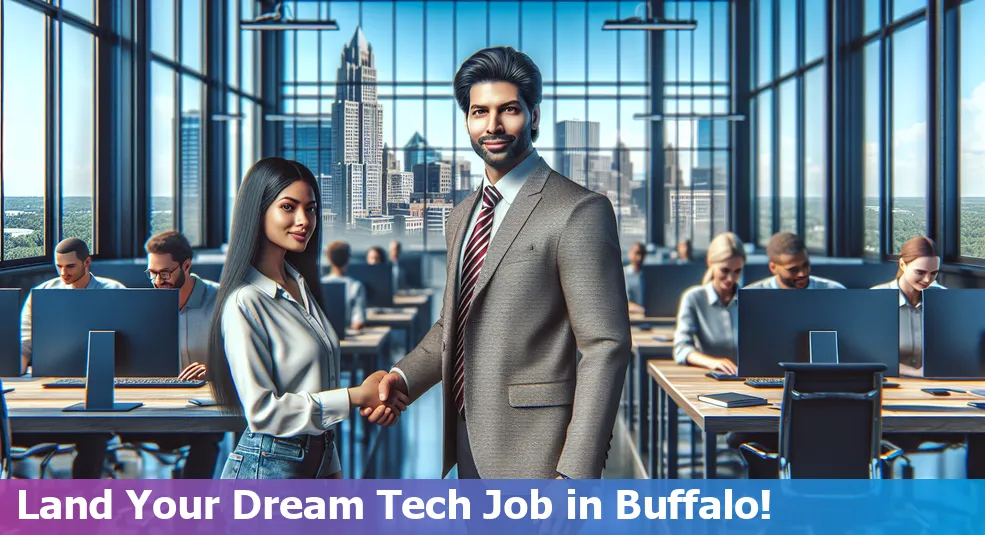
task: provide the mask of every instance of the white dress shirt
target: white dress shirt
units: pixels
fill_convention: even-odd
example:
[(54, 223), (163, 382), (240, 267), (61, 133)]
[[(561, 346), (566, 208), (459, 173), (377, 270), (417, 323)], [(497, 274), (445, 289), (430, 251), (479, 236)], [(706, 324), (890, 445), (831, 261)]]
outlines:
[(307, 285), (297, 271), (285, 263), (287, 274), (298, 282), (303, 302), (297, 302), (286, 290), (251, 266), (244, 282), (232, 292), (223, 306), (221, 323), (225, 352), (250, 431), (288, 438), (304, 434), (321, 434), (347, 417), (350, 410), (348, 391), (338, 387), (341, 372), (338, 338)]
[[(910, 303), (899, 287), (898, 279), (890, 282), (873, 286), (873, 289), (895, 289), (899, 294), (899, 363), (914, 369), (916, 376), (923, 377), (923, 339), (922, 335), (923, 321), (922, 299), (915, 306)], [(946, 289), (935, 281), (929, 288)], [(914, 375), (913, 372), (906, 375)]]
[(642, 268), (639, 272), (631, 262), (624, 267), (624, 272), (626, 284), (627, 296), (629, 302), (642, 306), (644, 305)]
[(737, 342), (737, 317), (738, 311), (737, 296), (731, 299), (728, 305), (723, 305), (711, 282), (704, 285), (690, 288), (682, 295), (675, 329), (673, 355), (678, 364), (687, 364), (687, 357), (695, 351), (717, 358), (727, 358), (735, 363)]
[(218, 284), (191, 274), (194, 284), (191, 294), (183, 307), (179, 311), (179, 344), (181, 367), (182, 371), (193, 363), (204, 364), (208, 362), (208, 353), (211, 334), (211, 321), (219, 290)]

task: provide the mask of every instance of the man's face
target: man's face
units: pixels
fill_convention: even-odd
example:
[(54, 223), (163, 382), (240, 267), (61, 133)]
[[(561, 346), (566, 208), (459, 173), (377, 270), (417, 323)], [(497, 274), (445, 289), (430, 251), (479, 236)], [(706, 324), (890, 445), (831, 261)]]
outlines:
[(191, 261), (187, 259), (183, 266), (175, 262), (171, 254), (158, 254), (150, 253), (147, 257), (148, 266), (147, 269), (150, 275), (157, 275), (152, 281), (155, 288), (162, 289), (181, 288), (187, 280), (186, 274), (186, 270), (190, 271)]
[(64, 253), (55, 253), (55, 264), (60, 277), (64, 284), (70, 285), (85, 277), (89, 273), (89, 269), (91, 262), (91, 258), (87, 258), (81, 261), (74, 252)]
[(777, 276), (784, 287), (794, 289), (804, 289), (808, 287), (811, 270), (810, 260), (806, 251), (802, 251), (796, 254), (782, 254), (777, 256), (777, 258), (769, 263), (769, 267), (772, 273)]
[(389, 245), (389, 256), (392, 261), (398, 261), (400, 252), (400, 247), (395, 241)]
[(521, 157), (525, 156), (532, 146), (531, 130), (537, 127), (539, 120), (539, 109), (529, 110), (520, 97), (518, 87), (508, 82), (486, 82), (472, 86), (470, 93), (470, 106), (466, 118), (471, 143), (476, 153), (490, 166), (496, 168), (504, 168), (514, 166)]
[(645, 252), (642, 247), (635, 245), (631, 247), (628, 255), (628, 259), (632, 265), (638, 267), (642, 265), (644, 260)]

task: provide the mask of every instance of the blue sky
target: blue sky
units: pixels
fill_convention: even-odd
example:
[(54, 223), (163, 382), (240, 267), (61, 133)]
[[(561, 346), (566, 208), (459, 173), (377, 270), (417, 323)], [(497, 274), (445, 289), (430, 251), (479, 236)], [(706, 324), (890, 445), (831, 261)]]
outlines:
[[(529, 54), (541, 69), (546, 82), (611, 82), (611, 86), (588, 89), (588, 94), (616, 95), (616, 77), (624, 83), (645, 81), (645, 41), (642, 32), (603, 32), (602, 20), (630, 16), (639, 2), (590, 2), (587, 12), (583, 3), (558, 3), (556, 14), (551, 3), (492, 2), (487, 34), (485, 3), (461, 3), (453, 14), (451, 2), (398, 2), (396, 28), (391, 3), (364, 3), (362, 14), (362, 28), (373, 47), (381, 81), (449, 81), (461, 60), (486, 44), (509, 44)], [(43, 194), (44, 158), (44, 16), (15, 2), (5, 0), (3, 156), (5, 194), (14, 196)], [(902, 31), (895, 39), (895, 154), (897, 196), (924, 195), (926, 148), (925, 126), (926, 22)], [(63, 54), (63, 160), (66, 195), (89, 195), (92, 181), (92, 38), (80, 31), (65, 31)], [(724, 45), (726, 14), (700, 2), (692, 15), (690, 3), (682, 3), (678, 17), (699, 19), (698, 31), (668, 33), (667, 79), (710, 81), (727, 81)], [(419, 129), (433, 145), (459, 148), (457, 156), (473, 160), (473, 170), (482, 169), (469, 144), (448, 86), (427, 90), (447, 98), (426, 102), (383, 98), (386, 142), (402, 146)], [(623, 99), (586, 100), (550, 99), (541, 107), (545, 126), (566, 118), (600, 121), (603, 147), (613, 147), (619, 139), (635, 150), (645, 148), (645, 122), (632, 119), (632, 114), (645, 111), (644, 88), (623, 86)], [(340, 52), (360, 20), (358, 3), (342, 2), (319, 8), (312, 4), (301, 4), (300, 18), (330, 16), (340, 22), (341, 32), (298, 33), (298, 80), (334, 80)], [(965, 177), (981, 170), (985, 160), (985, 67), (968, 52), (961, 58), (962, 138), (962, 167)], [(154, 177), (171, 176), (169, 130), (157, 127), (170, 125), (173, 98), (168, 72), (158, 67), (152, 73), (154, 134), (152, 162)], [(174, 50), (167, 31), (173, 23), (167, 10), (154, 10), (154, 50)], [(723, 102), (687, 98), (667, 104), (670, 111), (727, 111)], [(815, 176), (823, 176), (823, 138), (821, 142), (807, 141), (808, 192)], [(964, 28), (985, 28), (985, 0), (975, 0), (962, 6)], [(677, 147), (693, 147), (693, 125), (667, 123), (665, 131)], [(980, 31), (961, 31), (963, 51), (985, 50), (985, 38)], [(791, 66), (792, 32), (783, 31), (779, 46), (781, 67)], [(197, 84), (184, 79), (178, 85), (185, 96), (184, 110), (196, 107)], [(895, 0), (894, 19), (922, 6), (926, 0)], [(781, 152), (781, 195), (792, 193), (792, 174), (782, 168), (792, 161)], [(808, 106), (806, 122), (810, 132), (823, 132), (823, 115)], [(964, 194), (985, 197), (985, 181), (965, 180)], [(781, 151), (792, 145), (792, 120), (781, 120)], [(63, 4), (91, 17), (91, 0), (63, 0)], [(808, 95), (823, 92), (822, 76), (807, 77)], [(808, 24), (808, 54), (815, 49), (820, 27)], [(637, 176), (644, 170), (645, 151), (631, 153)], [(543, 128), (538, 147), (553, 146), (553, 128)], [(560, 87), (558, 95), (586, 96), (585, 87)], [(155, 180), (154, 195), (169, 194), (170, 180)], [(318, 112), (318, 99), (299, 104), (295, 111)], [(201, 50), (198, 40), (189, 36), (181, 41), (186, 51)], [(182, 15), (185, 26), (198, 27), (193, 9)], [(422, 95), (422, 87), (400, 87), (399, 94)], [(878, 140), (867, 130), (866, 143), (873, 149)], [(781, 20), (787, 21), (791, 11), (781, 2)], [(878, 65), (868, 62), (867, 77), (873, 77)], [(668, 1), (668, 10), (674, 15), (678, 4)], [(866, 121), (879, 119), (869, 108)], [(788, 108), (780, 90), (780, 110)], [(187, 53), (184, 63), (199, 66)], [(697, 58), (690, 73), (691, 53)], [(617, 43), (622, 61), (616, 62)], [(874, 25), (867, 13), (866, 27)], [(809, 104), (822, 97), (808, 97)], [(287, 54), (294, 55), (293, 41)]]

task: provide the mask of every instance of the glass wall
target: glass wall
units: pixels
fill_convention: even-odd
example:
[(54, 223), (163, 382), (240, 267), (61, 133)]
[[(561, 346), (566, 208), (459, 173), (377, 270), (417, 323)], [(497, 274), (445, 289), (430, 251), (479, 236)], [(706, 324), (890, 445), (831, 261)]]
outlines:
[(985, 68), (977, 51), (985, 50), (985, 34), (981, 30), (985, 24), (985, 0), (973, 0), (960, 6), (960, 67), (960, 126), (959, 149), (960, 235), (960, 255), (964, 257), (985, 258), (985, 182), (982, 178), (982, 171), (985, 167)]

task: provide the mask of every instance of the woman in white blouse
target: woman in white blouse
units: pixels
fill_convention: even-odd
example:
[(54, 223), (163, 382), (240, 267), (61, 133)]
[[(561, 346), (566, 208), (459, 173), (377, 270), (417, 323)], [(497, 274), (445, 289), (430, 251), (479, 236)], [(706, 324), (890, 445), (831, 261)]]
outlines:
[(923, 376), (922, 301), (922, 292), (929, 288), (944, 288), (936, 282), (940, 267), (940, 258), (937, 254), (934, 242), (928, 237), (915, 237), (904, 243), (899, 254), (899, 266), (895, 280), (872, 287), (876, 289), (894, 289), (900, 293), (899, 323), (900, 349), (900, 374), (906, 376)]
[(341, 478), (341, 466), (334, 442), (334, 427), (349, 416), (352, 406), (373, 407), (385, 425), (392, 425), (407, 404), (406, 396), (383, 405), (378, 398), (378, 385), (385, 372), (376, 372), (355, 388), (340, 388), (340, 342), (322, 310), (318, 271), (319, 186), (310, 170), (295, 161), (268, 157), (256, 163), (246, 175), (237, 193), (229, 245), (212, 322), (209, 371), (214, 396), (220, 408), (244, 416), (249, 426), (226, 462), (222, 474), (223, 479)]

